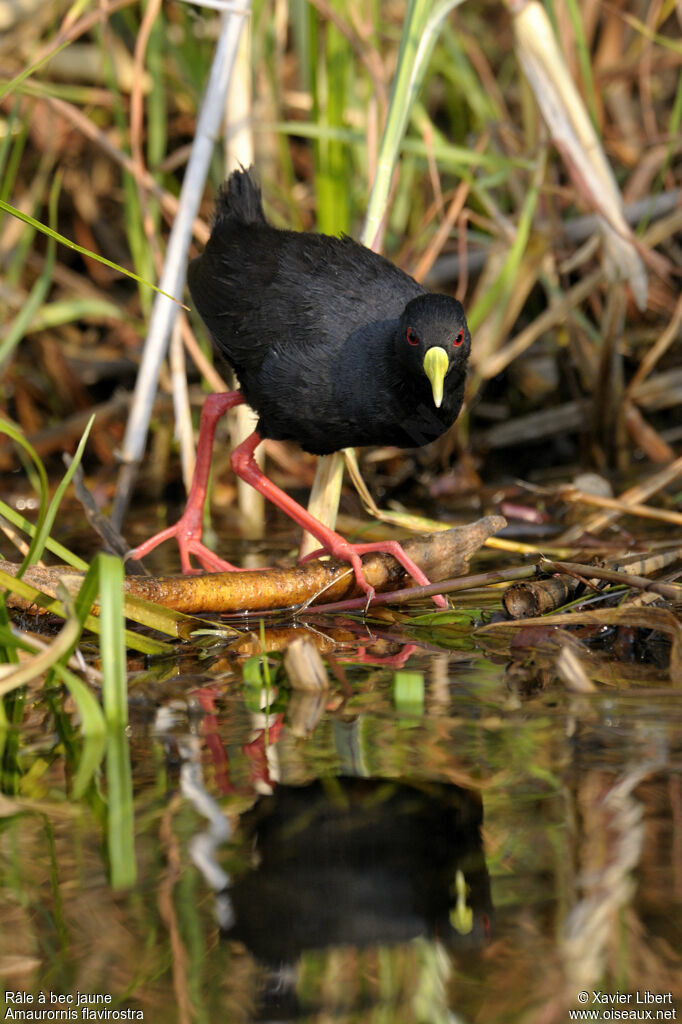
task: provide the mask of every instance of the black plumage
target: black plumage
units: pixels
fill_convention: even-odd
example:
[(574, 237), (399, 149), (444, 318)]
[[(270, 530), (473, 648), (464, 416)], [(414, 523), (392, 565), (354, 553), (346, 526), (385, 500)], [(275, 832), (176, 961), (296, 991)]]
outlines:
[[(440, 436), (455, 421), (462, 403), (470, 338), (462, 305), (449, 296), (431, 294), (391, 262), (349, 238), (277, 229), (266, 222), (259, 189), (249, 172), (237, 171), (232, 174), (219, 194), (211, 237), (202, 255), (190, 264), (188, 280), (192, 297), (220, 352), (235, 370), (245, 399), (259, 414), (259, 436), (295, 441), (312, 454), (326, 454), (347, 446), (377, 445), (420, 446)], [(448, 354), (441, 406), (435, 406), (432, 385), (424, 370), (425, 355), (436, 346)]]
[[(265, 219), (259, 188), (248, 170), (234, 171), (219, 194), (212, 232), (203, 254), (190, 264), (188, 278), (192, 297), (217, 346), (236, 372), (242, 390), (209, 396), (204, 404), (194, 478), (182, 519), (137, 547), (138, 559), (169, 537), (177, 537), (183, 571), (192, 571), (190, 555), (215, 572), (235, 569), (200, 542), (216, 423), (227, 410), (246, 401), (259, 414), (258, 428), (233, 451), (230, 462), (235, 472), (317, 538), (326, 552), (351, 564), (359, 588), (371, 599), (373, 590), (364, 577), (361, 556), (373, 550), (391, 553), (418, 584), (426, 585), (427, 578), (395, 540), (352, 544), (306, 511), (262, 473), (253, 455), (262, 437), (293, 440), (312, 453), (325, 454), (350, 446), (377, 445), (420, 446), (440, 436), (455, 420), (462, 404), (470, 338), (463, 307), (451, 297), (431, 294), (387, 260), (349, 238), (276, 229)], [(447, 604), (441, 595), (432, 598), (440, 606)]]

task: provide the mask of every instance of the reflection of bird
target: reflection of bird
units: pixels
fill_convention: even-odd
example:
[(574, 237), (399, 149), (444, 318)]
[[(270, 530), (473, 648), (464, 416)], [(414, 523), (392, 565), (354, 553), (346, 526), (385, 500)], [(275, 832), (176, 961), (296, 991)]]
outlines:
[(233, 451), (232, 464), (235, 471), (317, 538), (328, 553), (351, 562), (359, 585), (371, 596), (371, 591), (362, 574), (360, 554), (370, 551), (390, 551), (420, 584), (428, 581), (396, 542), (352, 545), (309, 514), (263, 475), (252, 455), (262, 437), (297, 441), (307, 451), (323, 455), (350, 446), (379, 445), (420, 446), (439, 437), (455, 420), (462, 404), (470, 337), (462, 305), (449, 296), (431, 294), (386, 259), (348, 238), (275, 229), (265, 219), (259, 189), (248, 171), (232, 173), (219, 195), (212, 233), (203, 254), (190, 264), (188, 278), (192, 297), (217, 346), (237, 374), (242, 391), (210, 396), (204, 408), (194, 481), (182, 520), (135, 549), (140, 558), (168, 536), (177, 536), (184, 571), (188, 571), (191, 552), (209, 569), (233, 568), (200, 544), (201, 518), (216, 422), (226, 409), (245, 401), (259, 414), (257, 431)]
[[(226, 936), (242, 941), (260, 962), (275, 966), (293, 963), (306, 951), (355, 946), (359, 948), (406, 945), (418, 935), (427, 941), (435, 939), (450, 951), (478, 951), (490, 941), (493, 906), (481, 830), (483, 809), (480, 793), (443, 783), (382, 778), (355, 778), (329, 775), (306, 785), (275, 785), (240, 817), (235, 839), (250, 855), (252, 866), (238, 868), (221, 896), (229, 902), (234, 916)], [(279, 1014), (263, 1015), (261, 1019), (285, 1019), (278, 1002)], [(343, 899), (329, 899), (330, 892), (343, 893)], [(365, 1000), (370, 993), (364, 988), (360, 997)], [(352, 1015), (369, 1019), (370, 1013)], [(280, 985), (286, 972), (279, 972)]]

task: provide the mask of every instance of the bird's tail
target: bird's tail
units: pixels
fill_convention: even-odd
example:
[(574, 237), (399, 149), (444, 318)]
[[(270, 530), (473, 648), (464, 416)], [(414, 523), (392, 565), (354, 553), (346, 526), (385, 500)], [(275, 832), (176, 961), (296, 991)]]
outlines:
[(232, 172), (219, 191), (217, 198), (214, 216), (214, 228), (230, 222), (242, 224), (267, 224), (262, 205), (261, 190), (255, 179), (253, 168), (245, 169), (241, 168)]

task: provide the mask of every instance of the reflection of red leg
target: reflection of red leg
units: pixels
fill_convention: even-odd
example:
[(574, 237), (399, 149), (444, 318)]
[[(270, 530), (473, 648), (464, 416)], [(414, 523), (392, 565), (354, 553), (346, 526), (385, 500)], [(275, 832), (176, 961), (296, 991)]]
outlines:
[(234, 787), (230, 781), (229, 764), (225, 748), (219, 734), (219, 720), (215, 705), (215, 698), (218, 691), (208, 687), (194, 689), (193, 694), (197, 699), (204, 713), (200, 728), (203, 735), (213, 768), (215, 785), (219, 793), (223, 795), (234, 792)]
[(344, 660), (349, 662), (373, 665), (378, 665), (396, 668), (402, 668), (413, 653), (419, 651), (419, 646), (414, 644), (406, 644), (399, 653), (392, 655), (374, 656), (371, 652), (367, 654), (367, 648), (364, 646), (358, 648), (355, 654), (345, 656)]
[(268, 751), (278, 740), (284, 724), (284, 717), (283, 712), (273, 716), (266, 728), (259, 729), (251, 742), (243, 745), (242, 750), (250, 764), (250, 781), (252, 785), (262, 783), (271, 788), (275, 783), (270, 774), (270, 765), (268, 759)]
[(185, 510), (178, 522), (155, 535), (130, 552), (131, 557), (143, 558), (162, 542), (172, 537), (177, 539), (183, 573), (194, 572), (190, 562), (190, 555), (195, 555), (201, 564), (209, 571), (229, 571), (236, 568), (221, 559), (201, 542), (203, 513), (207, 490), (215, 433), (218, 421), (231, 408), (244, 402), (244, 397), (240, 391), (210, 394), (206, 399), (202, 409), (194, 475)]
[[(232, 452), (231, 465), (236, 474), (251, 485), (288, 515), (292, 520), (319, 540), (324, 549), (334, 557), (350, 563), (354, 571), (357, 583), (370, 599), (374, 596), (374, 591), (364, 578), (360, 556), (365, 553), (382, 552), (392, 554), (419, 585), (428, 585), (428, 578), (409, 557), (397, 541), (390, 541), (375, 543), (352, 544), (315, 518), (265, 476), (254, 459), (254, 451), (261, 439), (258, 433), (254, 432)], [(447, 601), (439, 595), (433, 599), (438, 606), (447, 608)]]

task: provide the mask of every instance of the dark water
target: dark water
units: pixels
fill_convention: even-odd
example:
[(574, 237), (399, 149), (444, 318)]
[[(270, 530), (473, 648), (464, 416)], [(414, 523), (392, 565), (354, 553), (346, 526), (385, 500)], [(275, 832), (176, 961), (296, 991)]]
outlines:
[[(358, 620), (318, 620), (307, 633), (329, 658), (331, 689), (321, 696), (291, 692), (278, 653), (292, 637), (283, 626), (267, 630), (268, 674), (264, 674), (257, 635), (234, 644), (209, 638), (149, 664), (131, 663), (131, 724), (116, 757), (130, 757), (133, 821), (112, 821), (110, 811), (115, 760), (110, 749), (89, 781), (82, 766), (91, 757), (66, 709), (56, 715), (48, 699), (26, 700), (22, 733), (5, 737), (0, 827), (0, 966), (5, 1002), (0, 1019), (140, 1019), (151, 1022), (334, 1021), (568, 1021), (576, 1008), (643, 1019), (675, 1019), (682, 1006), (682, 714), (679, 693), (671, 688), (664, 666), (612, 665), (611, 680), (593, 696), (571, 696), (549, 671), (511, 654), (490, 632), (479, 633), (480, 611), (465, 608), (444, 625), (378, 621), (371, 632)], [(112, 889), (111, 834), (133, 836), (137, 878), (132, 886)], [(422, 675), (424, 689), (404, 690), (405, 670)], [(29, 1010), (72, 1012), (73, 1016), (18, 1017)]]

